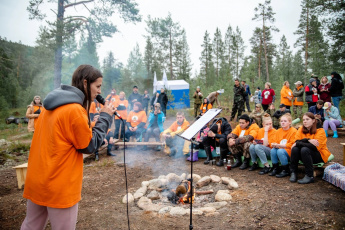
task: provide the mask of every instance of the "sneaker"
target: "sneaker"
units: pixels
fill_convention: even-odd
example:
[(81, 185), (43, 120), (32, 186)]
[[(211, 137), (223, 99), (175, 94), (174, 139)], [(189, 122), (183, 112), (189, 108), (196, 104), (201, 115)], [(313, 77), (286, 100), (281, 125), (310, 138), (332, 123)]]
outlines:
[(257, 169), (258, 167), (258, 163), (256, 162), (255, 161), (249, 169), (249, 171), (253, 171)]
[(107, 155), (110, 156), (115, 156), (117, 155), (110, 152), (107, 152)]

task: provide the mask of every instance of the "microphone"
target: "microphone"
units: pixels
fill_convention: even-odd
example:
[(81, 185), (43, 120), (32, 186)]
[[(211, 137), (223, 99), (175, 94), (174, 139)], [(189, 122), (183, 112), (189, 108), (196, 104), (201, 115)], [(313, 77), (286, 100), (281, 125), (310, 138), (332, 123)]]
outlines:
[[(105, 100), (101, 95), (97, 95), (96, 98), (97, 101), (103, 105), (105, 104)], [(114, 113), (119, 119), (123, 120), (121, 116), (122, 115), (119, 115), (116, 111)]]

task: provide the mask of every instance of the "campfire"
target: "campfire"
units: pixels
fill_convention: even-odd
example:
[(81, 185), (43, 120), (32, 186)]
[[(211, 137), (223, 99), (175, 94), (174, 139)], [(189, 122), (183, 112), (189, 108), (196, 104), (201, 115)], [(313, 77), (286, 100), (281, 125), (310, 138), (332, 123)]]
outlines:
[(179, 203), (186, 204), (194, 203), (195, 193), (195, 187), (191, 188), (191, 182), (189, 178), (188, 180), (184, 180), (177, 186), (176, 190), (172, 190), (172, 192), (168, 198), (171, 202), (175, 204)]

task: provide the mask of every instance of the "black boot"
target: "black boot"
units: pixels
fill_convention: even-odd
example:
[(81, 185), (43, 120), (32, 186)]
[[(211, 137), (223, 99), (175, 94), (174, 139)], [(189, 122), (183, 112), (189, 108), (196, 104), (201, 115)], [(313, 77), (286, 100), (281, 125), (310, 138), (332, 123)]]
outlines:
[(249, 169), (249, 171), (253, 171), (257, 169), (258, 167), (258, 163), (256, 162), (255, 161)]
[(271, 167), (270, 166), (266, 167), (268, 166), (264, 166), (264, 168), (258, 173), (261, 175), (263, 175), (269, 173), (271, 171)]
[(210, 146), (206, 147), (205, 145), (205, 152), (207, 156), (207, 158), (204, 162), (204, 164), (209, 164), (211, 160), (213, 160), (212, 152), (211, 151), (211, 147)]
[(289, 165), (286, 165), (282, 166), (283, 170), (278, 174), (275, 176), (278, 178), (286, 177), (290, 175)]
[(249, 166), (249, 164), (250, 158), (245, 158), (242, 165), (240, 167), (241, 170), (247, 169)]
[(299, 185), (300, 184), (304, 184), (313, 183), (314, 181), (314, 177), (309, 177), (308, 175), (304, 175), (306, 176), (302, 179), (298, 180)]
[(276, 176), (277, 173), (278, 175), (281, 171), (281, 167), (280, 169), (279, 163), (275, 164), (273, 164), (272, 170), (270, 174), (269, 172), (269, 176)]
[(228, 151), (229, 150), (222, 150), (221, 149), (220, 154), (219, 162), (216, 163), (217, 166), (224, 166), (224, 162), (223, 162), (227, 155)]
[(297, 174), (295, 172), (291, 172), (290, 179), (289, 178), (290, 182), (294, 182), (292, 183), (297, 182)]
[(233, 168), (234, 168), (238, 167), (242, 165), (242, 161), (241, 156), (240, 154), (236, 154), (235, 156), (234, 154), (234, 157), (236, 161), (233, 165), (230, 166)]

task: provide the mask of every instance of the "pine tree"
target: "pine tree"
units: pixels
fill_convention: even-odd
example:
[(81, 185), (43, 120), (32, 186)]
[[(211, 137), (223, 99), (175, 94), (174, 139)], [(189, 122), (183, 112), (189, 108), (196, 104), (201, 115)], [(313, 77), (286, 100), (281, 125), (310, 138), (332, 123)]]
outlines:
[(253, 19), (254, 20), (262, 20), (262, 35), (264, 47), (264, 51), (266, 68), (266, 80), (269, 81), (269, 74), (268, 53), (268, 46), (267, 48), (268, 35), (267, 35), (271, 30), (278, 31), (280, 31), (278, 29), (272, 26), (267, 26), (268, 21), (269, 22), (273, 23), (275, 21), (274, 16), (275, 12), (274, 14), (272, 7), (270, 5), (271, 1), (269, 0), (265, 0), (264, 4), (259, 3), (258, 7), (254, 9), (256, 13)]
[(183, 31), (183, 35), (182, 38), (176, 45), (175, 53), (174, 58), (175, 74), (178, 80), (179, 79), (189, 80), (192, 68), (192, 64), (191, 64), (189, 47), (188, 45), (185, 31)]
[(245, 50), (244, 42), (241, 35), (241, 32), (237, 25), (236, 30), (236, 31), (237, 32), (233, 33), (233, 37), (232, 41), (233, 41), (232, 45), (234, 57), (234, 64), (235, 62), (234, 69), (234, 75), (237, 77), (239, 77), (240, 69), (242, 67), (244, 59), (244, 48)]
[(213, 55), (211, 39), (209, 34), (206, 30), (205, 32), (204, 39), (202, 45), (201, 45), (203, 49), (202, 50), (200, 60), (201, 61), (200, 76), (206, 81), (206, 85), (212, 85), (213, 69), (214, 71), (213, 62)]
[(147, 36), (146, 41), (145, 51), (144, 58), (143, 62), (144, 61), (147, 73), (149, 79), (153, 79), (154, 74), (153, 70), (154, 58), (154, 54), (153, 45), (149, 36), (148, 38)]
[(250, 39), (252, 57), (252, 61), (256, 63), (257, 67), (257, 75), (259, 80), (261, 79), (262, 71), (262, 67), (261, 69), (262, 63), (262, 48), (263, 50), (262, 43), (262, 33), (261, 29), (257, 27), (258, 28), (255, 28), (253, 35)]
[(232, 27), (229, 25), (226, 32), (224, 40), (224, 66), (222, 70), (222, 75), (223, 73), (227, 80), (228, 79), (229, 79), (232, 74), (233, 76), (234, 62), (233, 43), (233, 34)]
[(288, 80), (291, 85), (292, 75), (292, 50), (291, 52), (289, 45), (288, 47), (287, 41), (285, 35), (282, 36), (278, 49), (278, 52), (276, 56), (276, 63), (275, 70), (276, 76), (280, 78), (282, 80)]
[(224, 45), (222, 39), (221, 30), (220, 32), (219, 28), (216, 28), (216, 31), (214, 35), (213, 44), (213, 49), (214, 60), (215, 74), (217, 79), (219, 80), (219, 72), (221, 65), (224, 60)]

